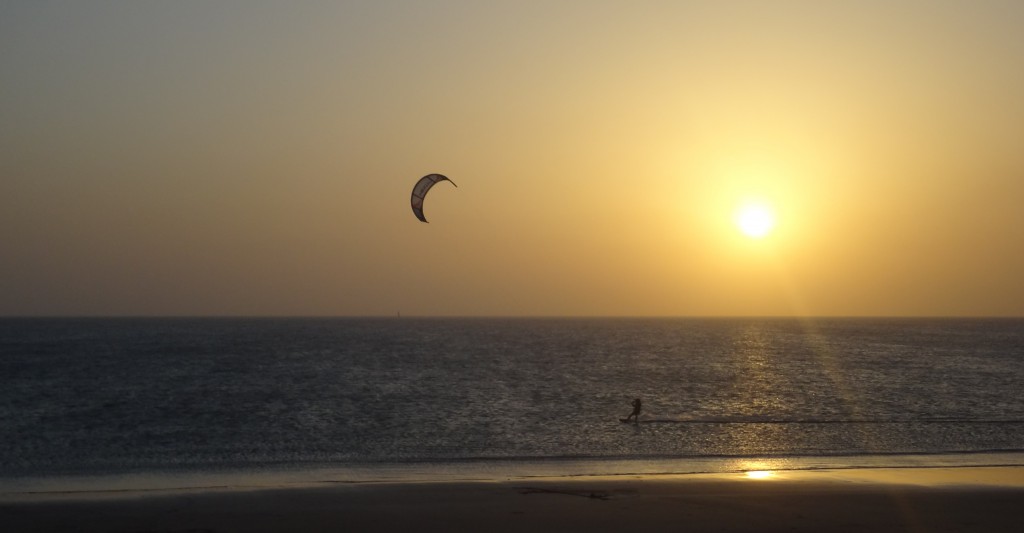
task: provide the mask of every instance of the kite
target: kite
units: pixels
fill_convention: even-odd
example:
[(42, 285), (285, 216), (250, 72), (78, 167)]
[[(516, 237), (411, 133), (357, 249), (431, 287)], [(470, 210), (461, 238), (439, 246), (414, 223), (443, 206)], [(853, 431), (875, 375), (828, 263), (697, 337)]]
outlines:
[(447, 181), (457, 188), (457, 185), (444, 175), (438, 174), (430, 174), (421, 178), (415, 185), (412, 191), (411, 200), (411, 207), (416, 217), (423, 222), (427, 222), (423, 213), (423, 205), (426, 194), (431, 188), (435, 184), (442, 181)]

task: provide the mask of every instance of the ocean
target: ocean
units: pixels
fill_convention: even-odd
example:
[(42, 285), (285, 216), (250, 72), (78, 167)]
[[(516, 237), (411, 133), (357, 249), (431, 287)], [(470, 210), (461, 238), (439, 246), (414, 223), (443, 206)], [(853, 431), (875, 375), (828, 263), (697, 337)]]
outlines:
[[(161, 474), (331, 471), (334, 479), (400, 476), (413, 472), (460, 472), (487, 470), (520, 475), (680, 471), (692, 472), (750, 468), (755, 463), (799, 468), (955, 464), (1024, 464), (1024, 319), (554, 318), (12, 318), (0, 319), (0, 481)], [(644, 401), (639, 425), (621, 423), (636, 396)]]

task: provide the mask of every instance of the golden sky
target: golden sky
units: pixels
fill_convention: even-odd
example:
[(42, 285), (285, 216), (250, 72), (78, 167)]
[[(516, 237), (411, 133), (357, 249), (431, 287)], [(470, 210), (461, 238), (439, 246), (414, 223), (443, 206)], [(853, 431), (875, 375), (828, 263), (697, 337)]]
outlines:
[[(0, 12), (0, 315), (589, 315), (639, 316), (826, 315), (1024, 315), (1024, 1), (411, 1), (347, 2), (56, 2), (6, 1)], [(753, 200), (773, 211), (774, 227), (762, 239), (745, 236), (735, 224), (736, 209)], [(409, 196), (416, 179), (435, 171), (451, 177), (428, 194), (425, 225), (410, 212)]]

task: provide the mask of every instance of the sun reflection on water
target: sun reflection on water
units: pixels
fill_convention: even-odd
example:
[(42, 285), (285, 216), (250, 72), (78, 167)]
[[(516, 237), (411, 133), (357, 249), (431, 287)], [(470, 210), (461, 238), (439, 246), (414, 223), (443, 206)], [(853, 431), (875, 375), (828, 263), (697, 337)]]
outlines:
[(770, 480), (778, 477), (780, 473), (780, 468), (785, 469), (784, 461), (780, 461), (771, 459), (759, 460), (748, 460), (739, 460), (735, 465), (737, 471), (743, 475), (746, 479), (757, 480)]

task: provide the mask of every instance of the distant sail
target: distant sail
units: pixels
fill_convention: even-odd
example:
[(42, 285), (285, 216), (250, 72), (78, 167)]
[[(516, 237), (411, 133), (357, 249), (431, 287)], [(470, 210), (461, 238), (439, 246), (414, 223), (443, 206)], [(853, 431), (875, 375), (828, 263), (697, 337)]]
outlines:
[(423, 211), (423, 205), (427, 192), (437, 183), (441, 181), (447, 181), (457, 188), (457, 185), (444, 175), (438, 174), (428, 174), (420, 179), (415, 185), (412, 191), (411, 200), (411, 207), (416, 217), (423, 222), (428, 222), (425, 218)]

